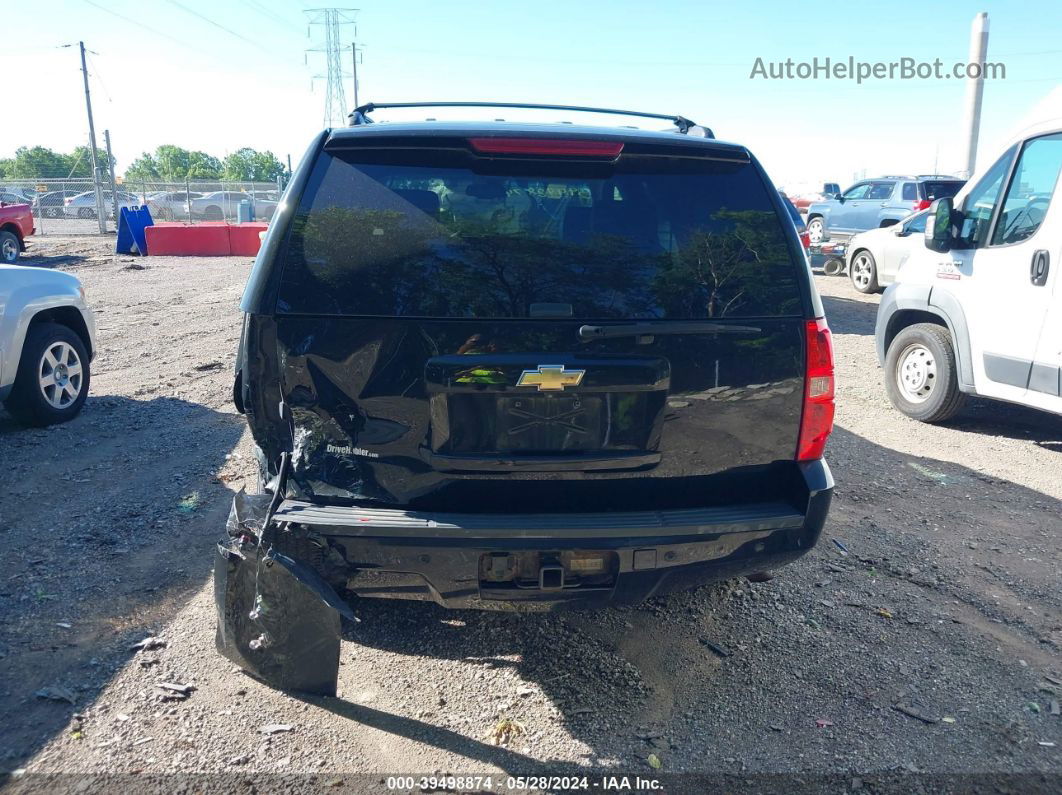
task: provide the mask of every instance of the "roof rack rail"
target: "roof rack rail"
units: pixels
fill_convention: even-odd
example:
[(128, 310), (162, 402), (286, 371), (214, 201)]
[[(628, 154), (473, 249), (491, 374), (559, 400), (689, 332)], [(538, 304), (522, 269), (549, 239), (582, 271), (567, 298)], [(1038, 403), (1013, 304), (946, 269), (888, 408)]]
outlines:
[(356, 108), (348, 115), (348, 125), (353, 126), (374, 123), (367, 115), (378, 109), (432, 107), (473, 107), (554, 110), (622, 115), (666, 120), (675, 125), (680, 133), (688, 134), (694, 126), (704, 131), (703, 137), (714, 138), (712, 131), (682, 116), (582, 106), (522, 103), (488, 102), (452, 102), (445, 102), (367, 103)]

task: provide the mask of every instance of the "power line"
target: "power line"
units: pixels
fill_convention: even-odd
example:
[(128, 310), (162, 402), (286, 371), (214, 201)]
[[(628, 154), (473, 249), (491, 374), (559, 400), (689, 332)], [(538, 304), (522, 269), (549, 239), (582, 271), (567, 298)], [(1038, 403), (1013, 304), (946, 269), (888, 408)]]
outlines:
[[(738, 67), (749, 68), (750, 62), (677, 61), (652, 61), (608, 58), (604, 59), (551, 57), (550, 62), (596, 65), (662, 66), (679, 67)], [(542, 56), (484, 52), (414, 48), (388, 46), (388, 51), (447, 56), (477, 59), (530, 61), (541, 62)]]
[(280, 17), (260, 3), (253, 0), (242, 0), (243, 4), (254, 11), (278, 25), (283, 27), (290, 32), (291, 28), (290, 22)]
[(172, 5), (233, 36), (267, 53), (272, 54), (269, 50), (263, 47), (257, 42), (242, 35), (194, 10), (175, 0), (168, 0)]
[(113, 104), (113, 100), (106, 86), (101, 73), (91, 56), (88, 56), (87, 59), (93, 70), (90, 75), (95, 77), (108, 100), (108, 102)]
[(83, 0), (89, 5), (123, 20), (131, 24), (174, 42), (182, 46), (205, 55), (213, 55), (213, 54), (189, 44), (164, 32), (147, 25), (133, 18), (127, 16), (98, 4), (92, 0)]

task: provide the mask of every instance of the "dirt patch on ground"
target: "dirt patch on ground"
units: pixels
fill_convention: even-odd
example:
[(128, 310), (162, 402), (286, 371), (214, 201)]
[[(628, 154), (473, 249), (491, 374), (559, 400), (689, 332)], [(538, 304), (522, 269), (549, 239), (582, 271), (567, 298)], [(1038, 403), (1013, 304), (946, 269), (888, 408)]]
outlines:
[[(856, 296), (845, 280), (819, 278), (838, 351), (838, 428), (827, 453), (839, 486), (823, 540), (814, 551), (767, 583), (733, 582), (620, 610), (537, 616), (447, 611), (422, 603), (366, 602), (343, 647), (339, 698), (300, 698), (270, 690), (238, 672), (213, 650), (212, 551), (234, 489), (253, 485), (252, 456), (243, 420), (230, 406), (231, 372), (239, 329), (238, 301), (251, 263), (245, 258), (150, 258), (136, 271), (98, 242), (57, 266), (81, 276), (101, 326), (92, 394), (80, 419), (52, 430), (26, 430), (0, 411), (0, 453), (7, 478), (0, 500), (0, 642), (3, 768), (27, 770), (23, 783), (40, 773), (221, 774), (311, 773), (317, 784), (350, 773), (502, 772), (528, 774), (570, 765), (648, 772), (652, 753), (667, 772), (948, 774), (1029, 772), (1033, 790), (1062, 772), (1062, 719), (1050, 709), (1062, 692), (1062, 591), (1059, 586), (1062, 481), (1062, 418), (976, 401), (948, 426), (911, 423), (889, 407), (872, 349), (876, 297)], [(492, 745), (491, 733), (504, 718), (520, 725), (507, 747)], [(51, 238), (35, 249), (40, 264), (72, 255)], [(173, 698), (156, 687), (161, 681), (195, 686), (187, 698)], [(75, 703), (38, 698), (33, 693), (49, 686), (72, 695)], [(129, 647), (149, 634), (166, 643), (139, 653)], [(266, 724), (290, 725), (292, 730), (263, 735)]]

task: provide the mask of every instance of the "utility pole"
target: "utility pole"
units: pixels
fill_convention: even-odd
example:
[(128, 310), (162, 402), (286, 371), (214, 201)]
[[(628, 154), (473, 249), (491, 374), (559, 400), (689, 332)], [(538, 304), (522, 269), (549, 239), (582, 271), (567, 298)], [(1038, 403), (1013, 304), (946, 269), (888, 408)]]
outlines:
[(342, 26), (355, 26), (354, 16), (360, 9), (348, 8), (318, 8), (306, 10), (309, 19), (308, 34), (310, 26), (320, 25), (324, 27), (325, 38), (323, 42), (312, 48), (308, 48), (306, 52), (324, 52), (326, 61), (326, 94), (324, 116), (324, 127), (345, 126), (347, 116), (351, 109), (347, 107), (343, 82), (345, 75), (342, 66), (342, 53), (346, 48), (340, 45), (340, 33)]
[(119, 204), (118, 200), (116, 178), (114, 172), (114, 161), (112, 153), (109, 130), (105, 128), (104, 135), (106, 148), (109, 179), (112, 201), (112, 212), (116, 232), (118, 228), (119, 218)]
[(986, 60), (989, 29), (988, 13), (982, 12), (976, 15), (971, 26), (970, 46), (967, 66), (976, 63), (980, 67), (976, 77), (967, 76), (963, 129), (964, 143), (964, 171), (962, 175), (968, 179), (973, 175), (975, 169), (984, 82), (984, 65)]
[(359, 96), (358, 98), (359, 88), (357, 72), (358, 58), (359, 51), (356, 43), (351, 43), (352, 56), (353, 78), (354, 102), (354, 108), (360, 107)]
[[(96, 206), (96, 213), (100, 234), (106, 234), (106, 223), (104, 202), (100, 186), (100, 176), (92, 110), (86, 60), (86, 50), (83, 41), (79, 41), (79, 45), (89, 129), (89, 139)], [(117, 198), (112, 195), (112, 202)]]

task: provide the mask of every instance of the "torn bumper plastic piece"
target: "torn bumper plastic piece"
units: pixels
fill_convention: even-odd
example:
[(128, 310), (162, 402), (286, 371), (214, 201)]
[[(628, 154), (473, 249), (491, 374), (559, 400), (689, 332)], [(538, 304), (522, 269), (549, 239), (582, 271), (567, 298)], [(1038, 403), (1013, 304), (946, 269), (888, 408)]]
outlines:
[[(218, 615), (216, 641), (218, 650), (226, 657), (267, 684), (276, 688), (332, 696), (336, 694), (340, 652), (341, 615), (357, 621), (350, 608), (313, 569), (272, 549), (264, 550), (244, 536), (219, 543), (214, 572), (215, 598)], [(245, 531), (248, 505), (255, 498), (240, 494), (235, 497), (229, 524), (231, 529), (235, 518)]]

